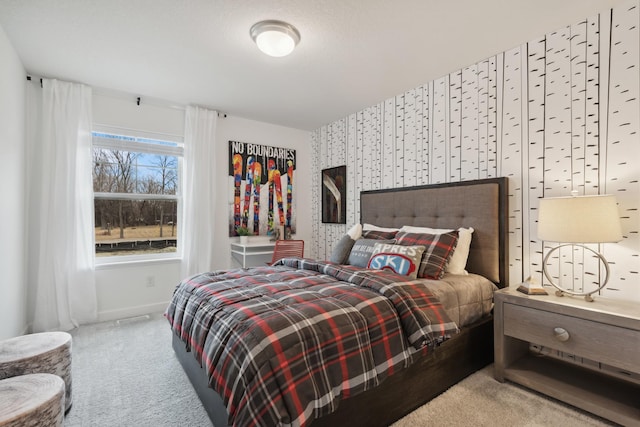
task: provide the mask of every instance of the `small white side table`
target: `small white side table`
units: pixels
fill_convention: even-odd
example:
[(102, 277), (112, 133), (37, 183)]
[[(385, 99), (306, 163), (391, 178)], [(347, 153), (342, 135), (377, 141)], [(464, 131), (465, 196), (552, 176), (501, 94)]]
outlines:
[(274, 251), (275, 243), (267, 240), (249, 239), (248, 243), (244, 244), (238, 242), (231, 242), (231, 252), (232, 258), (240, 264), (240, 266), (244, 268), (252, 266), (264, 266), (266, 262), (270, 262)]

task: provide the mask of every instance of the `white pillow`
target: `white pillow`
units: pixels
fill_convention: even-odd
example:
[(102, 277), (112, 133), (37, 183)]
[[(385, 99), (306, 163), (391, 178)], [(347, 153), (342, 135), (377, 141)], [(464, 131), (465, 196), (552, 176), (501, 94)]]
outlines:
[[(458, 229), (458, 241), (453, 254), (446, 268), (446, 272), (453, 274), (458, 274), (465, 275), (469, 273), (465, 269), (469, 253), (472, 236), (474, 229), (470, 227), (466, 229), (462, 227)], [(403, 226), (400, 231), (415, 233), (442, 234), (453, 231), (453, 229), (438, 229), (423, 227)]]
[(350, 239), (356, 240), (360, 238), (362, 234), (362, 225), (358, 223), (357, 223), (347, 231), (347, 234), (352, 238)]
[(391, 228), (379, 227), (371, 224), (365, 223), (362, 226), (362, 230), (366, 230), (381, 231), (388, 232), (399, 231), (399, 229), (397, 228)]

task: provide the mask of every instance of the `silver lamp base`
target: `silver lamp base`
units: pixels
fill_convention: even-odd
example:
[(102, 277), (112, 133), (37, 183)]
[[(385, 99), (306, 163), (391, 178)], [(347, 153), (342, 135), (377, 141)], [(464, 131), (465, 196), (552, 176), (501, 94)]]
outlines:
[[(562, 296), (566, 294), (578, 296), (584, 296), (584, 299), (588, 302), (592, 302), (595, 300), (591, 295), (599, 291), (605, 287), (609, 280), (610, 274), (610, 270), (609, 265), (603, 255), (590, 248), (583, 245), (575, 244), (563, 244), (552, 249), (548, 252), (543, 261), (543, 272), (549, 283), (558, 290), (554, 293), (558, 296)], [(555, 283), (551, 276), (547, 270), (547, 261), (554, 252), (565, 246), (579, 246), (591, 252), (597, 256), (604, 265), (606, 274), (604, 279), (600, 285), (596, 289), (586, 292), (577, 292), (573, 290), (566, 289)]]

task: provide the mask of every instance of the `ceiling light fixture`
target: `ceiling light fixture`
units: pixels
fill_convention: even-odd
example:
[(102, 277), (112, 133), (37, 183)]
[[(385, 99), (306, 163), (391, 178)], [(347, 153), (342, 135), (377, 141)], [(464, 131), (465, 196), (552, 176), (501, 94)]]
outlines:
[(261, 51), (268, 55), (275, 57), (282, 57), (291, 53), (300, 40), (300, 34), (295, 27), (285, 22), (276, 20), (267, 20), (256, 23), (250, 28), (250, 35)]

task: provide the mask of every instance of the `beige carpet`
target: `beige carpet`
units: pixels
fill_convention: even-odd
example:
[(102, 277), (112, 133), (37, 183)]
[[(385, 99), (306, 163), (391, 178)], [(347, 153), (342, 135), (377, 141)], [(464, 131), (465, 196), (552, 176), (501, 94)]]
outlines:
[(462, 426), (557, 426), (566, 427), (607, 426), (614, 425), (567, 406), (521, 387), (510, 383), (500, 383), (493, 378), (493, 364), (470, 376), (433, 400), (394, 424), (393, 427), (449, 426), (453, 427)]

